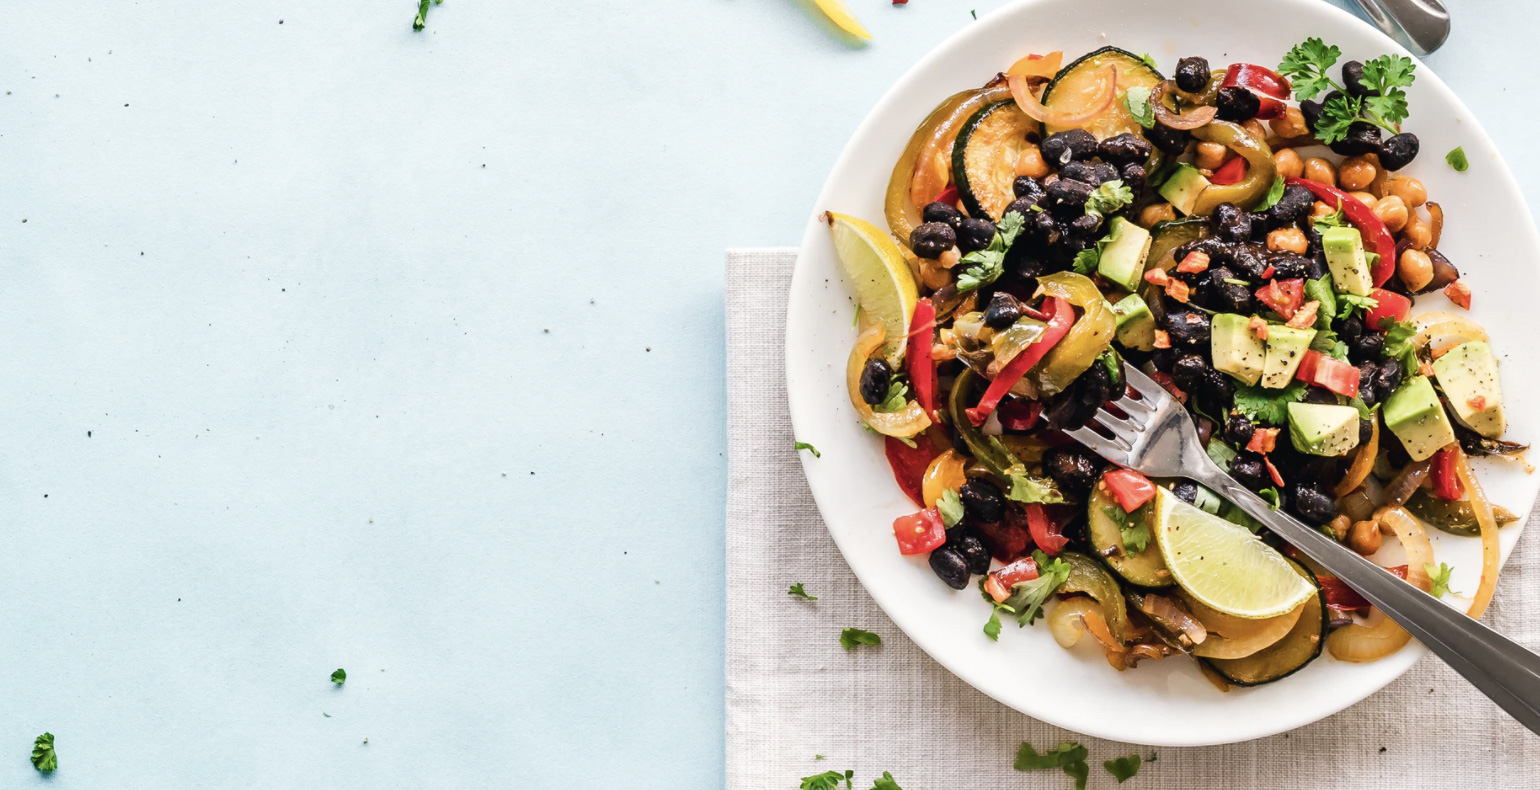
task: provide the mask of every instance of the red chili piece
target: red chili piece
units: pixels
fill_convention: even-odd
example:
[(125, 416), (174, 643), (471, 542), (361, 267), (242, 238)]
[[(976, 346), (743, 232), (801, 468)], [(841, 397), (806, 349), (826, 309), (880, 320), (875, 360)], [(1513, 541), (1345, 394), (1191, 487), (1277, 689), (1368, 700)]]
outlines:
[(1455, 450), (1451, 447), (1438, 451), (1433, 457), (1431, 469), (1432, 487), (1434, 495), (1442, 499), (1451, 501), (1460, 499), (1463, 495), (1463, 487), (1455, 471)]
[(1359, 230), (1367, 247), (1371, 247), (1380, 256), (1371, 269), (1372, 278), (1375, 285), (1380, 286), (1390, 279), (1396, 268), (1395, 242), (1385, 225), (1361, 202), (1347, 193), (1324, 184), (1295, 177), (1288, 177), (1285, 183), (1306, 188), (1320, 200), (1330, 205), (1340, 206), (1349, 222)]
[(1049, 297), (1048, 301), (1052, 307), (1052, 314), (1042, 335), (1030, 346), (1021, 352), (1007, 364), (990, 384), (978, 406), (967, 409), (968, 418), (974, 426), (982, 425), (1015, 383), (1021, 379), (1069, 330), (1074, 321), (1073, 308), (1068, 301), (1059, 297)]
[(916, 399), (927, 415), (935, 415), (936, 389), (935, 365), (932, 356), (933, 335), (935, 323), (935, 310), (929, 298), (922, 298), (917, 303), (910, 326), (914, 328), (911, 332), (906, 349), (906, 364), (916, 395)]

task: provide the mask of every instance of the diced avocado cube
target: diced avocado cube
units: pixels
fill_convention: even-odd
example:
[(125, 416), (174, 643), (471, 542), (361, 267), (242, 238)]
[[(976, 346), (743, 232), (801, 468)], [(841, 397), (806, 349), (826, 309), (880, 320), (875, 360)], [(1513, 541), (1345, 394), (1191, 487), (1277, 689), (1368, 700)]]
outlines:
[(1309, 328), (1301, 329), (1274, 324), (1269, 326), (1266, 344), (1266, 354), (1261, 381), (1261, 385), (1265, 388), (1282, 389), (1292, 381), (1297, 370), (1316, 333), (1315, 329)]
[(1184, 163), (1170, 176), (1160, 188), (1159, 193), (1184, 215), (1190, 215), (1200, 193), (1212, 183), (1192, 165)]
[(1295, 448), (1303, 453), (1324, 456), (1341, 456), (1359, 444), (1359, 427), (1360, 419), (1356, 407), (1340, 405), (1305, 403), (1290, 403), (1287, 407), (1290, 429), (1290, 438)]
[(1450, 422), (1440, 403), (1430, 380), (1423, 376), (1413, 376), (1404, 381), (1384, 402), (1382, 411), (1386, 425), (1400, 440), (1413, 461), (1425, 460), (1456, 440)]
[(1153, 316), (1144, 300), (1138, 294), (1130, 294), (1111, 306), (1117, 323), (1116, 338), (1123, 346), (1144, 351), (1152, 351), (1154, 347), (1154, 333), (1156, 326)]
[(1266, 344), (1249, 328), (1250, 317), (1234, 314), (1222, 313), (1214, 316), (1211, 323), (1211, 352), (1214, 368), (1228, 374), (1249, 386), (1254, 386), (1263, 375), (1266, 352)]
[(1502, 395), (1495, 356), (1485, 342), (1475, 341), (1459, 345), (1433, 362), (1434, 372), (1459, 421), (1486, 438), (1499, 438), (1505, 429), (1505, 417), (1502, 404)]
[(1336, 289), (1359, 296), (1369, 296), (1374, 287), (1370, 266), (1367, 262), (1360, 232), (1356, 228), (1342, 227), (1330, 227), (1321, 234), (1323, 248)]
[(1119, 216), (1111, 219), (1106, 246), (1101, 249), (1097, 272), (1104, 278), (1131, 292), (1138, 290), (1144, 271), (1145, 263), (1151, 244), (1151, 235), (1149, 231)]

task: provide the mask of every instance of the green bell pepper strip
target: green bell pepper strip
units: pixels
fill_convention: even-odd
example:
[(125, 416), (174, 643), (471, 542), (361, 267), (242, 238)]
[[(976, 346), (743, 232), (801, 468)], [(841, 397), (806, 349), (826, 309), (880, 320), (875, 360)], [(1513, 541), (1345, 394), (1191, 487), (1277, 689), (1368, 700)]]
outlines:
[(992, 472), (1003, 480), (1008, 480), (1012, 469), (1021, 467), (1021, 462), (997, 437), (984, 435), (980, 428), (972, 424), (968, 418), (967, 401), (983, 377), (971, 368), (964, 368), (954, 382), (951, 390), (949, 404), (952, 425), (974, 456)]
[(1085, 276), (1071, 272), (1059, 272), (1038, 278), (1039, 291), (1083, 309), (1083, 314), (1070, 330), (1029, 374), (1029, 379), (1041, 396), (1053, 395), (1065, 389), (1097, 360), (1110, 345), (1116, 332), (1116, 317), (1095, 283)]
[(1125, 599), (1117, 582), (1105, 568), (1095, 560), (1083, 554), (1065, 551), (1058, 557), (1070, 565), (1070, 575), (1056, 590), (1060, 593), (1085, 593), (1101, 605), (1110, 632), (1119, 643), (1127, 644), (1133, 640), (1131, 623), (1127, 613)]
[(1236, 184), (1208, 186), (1198, 197), (1192, 213), (1199, 216), (1209, 216), (1217, 206), (1223, 203), (1232, 203), (1245, 210), (1250, 210), (1264, 199), (1276, 179), (1276, 163), (1270, 148), (1239, 125), (1223, 121), (1214, 121), (1191, 131), (1194, 137), (1203, 141), (1221, 143), (1237, 153), (1247, 161), (1246, 175)]

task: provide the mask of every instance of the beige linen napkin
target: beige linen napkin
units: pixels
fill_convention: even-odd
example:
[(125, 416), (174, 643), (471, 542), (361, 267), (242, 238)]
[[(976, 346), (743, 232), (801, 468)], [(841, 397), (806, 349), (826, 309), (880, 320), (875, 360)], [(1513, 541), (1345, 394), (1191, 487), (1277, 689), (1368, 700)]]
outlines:
[[(796, 253), (795, 249), (731, 250), (727, 257), (726, 294), (729, 476), (727, 521), (726, 761), (728, 790), (794, 790), (802, 777), (829, 770), (855, 769), (857, 790), (888, 770), (905, 790), (1024, 787), (1071, 789), (1073, 780), (1057, 772), (1018, 773), (1011, 767), (1016, 748), (1024, 739), (1043, 749), (1065, 739), (1079, 740), (1091, 749), (1090, 789), (1116, 786), (1101, 761), (1151, 749), (1078, 736), (1019, 714), (973, 689), (930, 659), (894, 626), (860, 586), (826, 532), (802, 476), (787, 412), (783, 352), (787, 289)], [(1331, 718), (1292, 732), (1242, 744), (1192, 749), (1158, 748), (1158, 760), (1124, 785), (1132, 790), (1274, 788), (1540, 788), (1540, 742), (1435, 658), (1427, 658), (1383, 691)], [(1540, 608), (1534, 603), (1540, 539), (1528, 536), (1508, 564), (1487, 621), (1529, 647), (1540, 647)], [(846, 653), (838, 644), (838, 633), (849, 625), (873, 630), (883, 636), (883, 646)], [(787, 596), (787, 586), (802, 581), (819, 600), (810, 603)]]

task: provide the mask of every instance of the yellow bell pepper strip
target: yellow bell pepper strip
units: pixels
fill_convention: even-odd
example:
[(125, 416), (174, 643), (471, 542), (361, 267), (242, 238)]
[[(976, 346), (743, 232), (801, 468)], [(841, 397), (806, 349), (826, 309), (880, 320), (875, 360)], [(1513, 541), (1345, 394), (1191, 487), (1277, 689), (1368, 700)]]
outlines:
[(968, 421), (975, 426), (982, 425), (1015, 383), (1019, 380), (1063, 338), (1070, 332), (1074, 319), (1073, 307), (1066, 299), (1050, 296), (1049, 303), (1051, 310), (1046, 329), (1038, 340), (1011, 360), (1000, 372), (991, 383), (977, 407), (967, 409)]
[(1093, 281), (1083, 275), (1070, 272), (1059, 272), (1038, 278), (1040, 292), (1066, 301), (1071, 305), (1082, 308), (1084, 314), (1029, 375), (1029, 380), (1042, 397), (1061, 392), (1094, 363), (1110, 345), (1116, 331), (1116, 319), (1109, 305)]
[(893, 169), (885, 196), (885, 215), (892, 234), (903, 244), (907, 246), (912, 231), (921, 221), (920, 210), (924, 207), (915, 205), (910, 198), (910, 191), (920, 150), (941, 122), (953, 115), (958, 105), (979, 92), (971, 90), (954, 94), (933, 110), (914, 132)]
[(1273, 185), (1277, 174), (1276, 163), (1270, 148), (1239, 125), (1223, 121), (1214, 121), (1192, 131), (1192, 135), (1199, 140), (1223, 144), (1244, 158), (1247, 164), (1246, 175), (1235, 184), (1209, 186), (1200, 193), (1192, 214), (1206, 217), (1221, 203), (1232, 203), (1247, 211), (1261, 202)]
[(882, 347), (886, 332), (881, 322), (867, 320), (863, 313), (861, 330), (847, 364), (847, 388), (852, 404), (863, 422), (877, 432), (887, 436), (906, 438), (915, 436), (931, 425), (931, 420), (917, 401), (910, 401), (900, 410), (893, 412), (875, 412), (860, 395), (860, 378), (868, 359)]
[(869, 40), (873, 38), (870, 33), (851, 12), (843, 0), (814, 0), (817, 6), (840, 28), (844, 31), (859, 38)]

